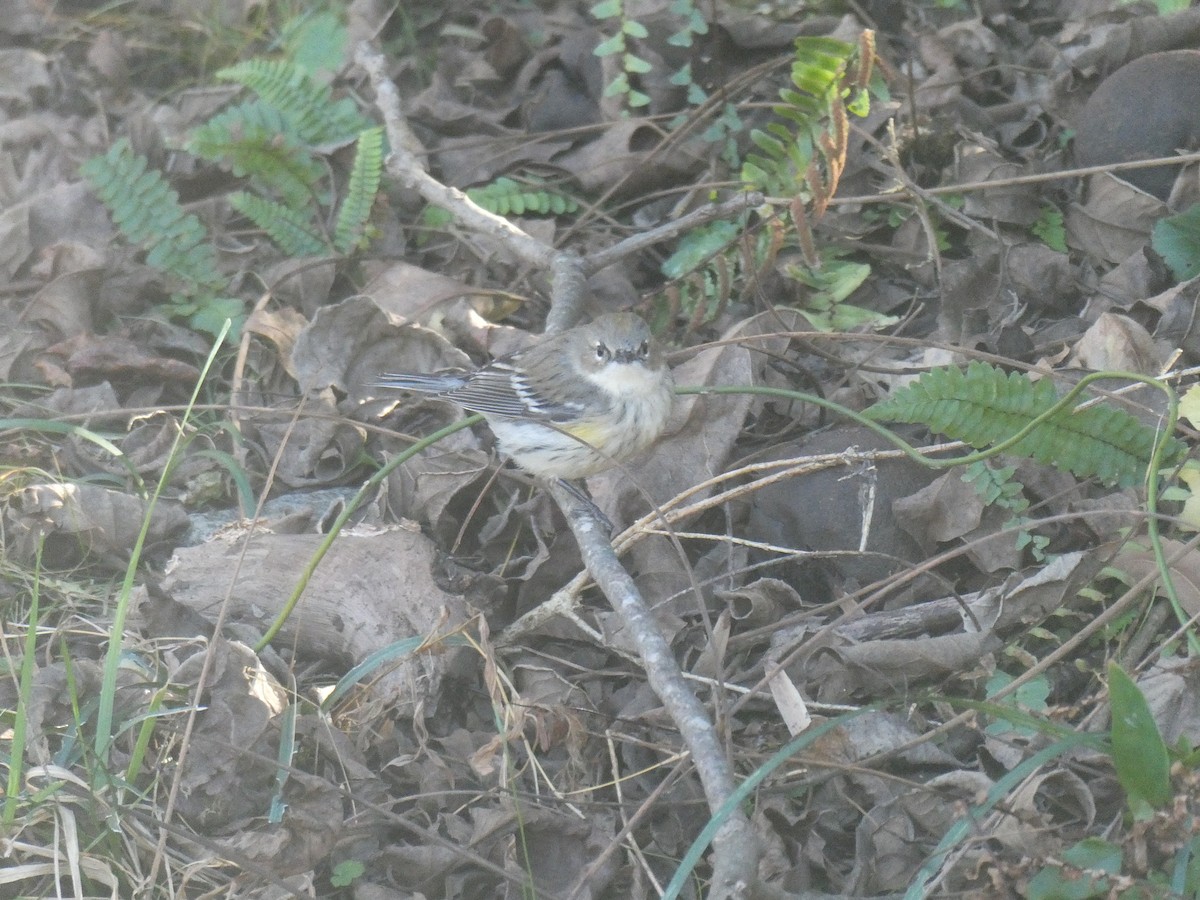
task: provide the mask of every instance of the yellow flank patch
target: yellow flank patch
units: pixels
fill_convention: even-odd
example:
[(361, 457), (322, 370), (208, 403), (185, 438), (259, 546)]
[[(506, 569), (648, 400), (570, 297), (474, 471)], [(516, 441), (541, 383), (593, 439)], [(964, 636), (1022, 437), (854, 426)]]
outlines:
[(593, 446), (599, 446), (603, 441), (603, 428), (600, 424), (593, 421), (583, 421), (559, 426), (561, 430), (586, 443)]

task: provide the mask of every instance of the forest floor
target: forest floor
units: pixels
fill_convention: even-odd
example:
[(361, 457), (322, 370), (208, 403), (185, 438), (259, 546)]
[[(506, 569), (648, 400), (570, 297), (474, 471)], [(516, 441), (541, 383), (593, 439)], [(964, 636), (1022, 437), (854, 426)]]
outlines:
[[(1117, 161), (1170, 155), (1200, 145), (1199, 13), (1112, 2), (694, 3), (688, 0), (450, 4), (301, 0), (87, 3), (10, 0), (0, 21), (0, 467), (3, 503), (0, 896), (33, 897), (628, 898), (711, 895), (707, 826), (741, 809), (757, 846), (757, 896), (1199, 897), (1200, 565), (1187, 418), (1199, 266), (1196, 167), (1113, 169)], [(643, 456), (588, 480), (592, 500), (616, 528), (613, 544), (696, 697), (740, 795), (719, 810), (637, 630), (588, 579), (575, 534), (546, 490), (498, 458), (486, 425), (456, 430), (401, 461), (413, 441), (464, 421), (457, 407), (372, 387), (380, 373), (476, 365), (529, 345), (555, 317), (586, 317), (636, 309), (665, 346), (681, 392), (663, 438)], [(564, 264), (586, 275), (578, 307), (563, 311)], [(1078, 384), (1087, 407), (1036, 417)], [(477, 216), (448, 185), (518, 228)], [(383, 51), (382, 71), (370, 73), (360, 42)]]

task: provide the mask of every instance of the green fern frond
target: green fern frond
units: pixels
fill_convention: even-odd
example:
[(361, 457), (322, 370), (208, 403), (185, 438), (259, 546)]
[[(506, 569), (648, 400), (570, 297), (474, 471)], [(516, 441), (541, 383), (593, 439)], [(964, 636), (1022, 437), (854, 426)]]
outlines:
[(829, 38), (817, 37), (801, 37), (796, 40), (791, 75), (792, 87), (780, 91), (780, 102), (772, 110), (783, 121), (770, 123), (765, 130), (752, 130), (750, 138), (761, 153), (748, 153), (742, 169), (742, 179), (747, 185), (770, 193), (792, 196), (802, 187), (809, 164), (817, 153), (818, 137), (828, 129), (836, 106), (843, 106), (859, 115), (865, 114), (865, 91), (848, 99), (847, 73), (858, 61), (860, 46)]
[(559, 215), (577, 211), (580, 205), (572, 198), (552, 190), (535, 188), (506, 177), (499, 177), (490, 184), (468, 189), (466, 193), (479, 206), (498, 215)]
[[(1048, 378), (1035, 382), (1020, 373), (1005, 374), (1002, 370), (981, 362), (972, 362), (965, 371), (954, 367), (934, 369), (909, 386), (895, 392), (892, 397), (869, 408), (864, 414), (873, 419), (925, 424), (935, 432), (980, 448), (1005, 441), (1053, 406), (1059, 398)], [(1042, 423), (1006, 452), (1026, 456), (1084, 477), (1096, 476), (1105, 482), (1129, 486), (1143, 481), (1151, 461), (1157, 433), (1123, 410), (1100, 404), (1080, 409), (1065, 410)], [(1163, 460), (1170, 464), (1182, 458), (1184, 446), (1170, 437)]]
[(218, 71), (215, 77), (244, 85), (256, 93), (264, 102), (280, 112), (290, 122), (289, 130), (308, 146), (345, 144), (373, 124), (359, 113), (352, 101), (348, 99), (333, 101), (331, 87), (314, 82), (304, 70), (293, 63), (282, 59), (272, 60), (255, 58)]
[(839, 90), (842, 76), (848, 62), (857, 47), (853, 44), (827, 37), (803, 37), (796, 40), (791, 76), (792, 83), (799, 89), (816, 98), (824, 100)]
[(351, 170), (345, 198), (340, 208), (334, 232), (334, 245), (338, 252), (347, 253), (356, 248), (362, 240), (365, 227), (378, 194), (383, 166), (384, 136), (382, 128), (375, 127), (364, 131), (358, 137), (355, 158)]
[(110, 212), (116, 225), (130, 242), (147, 250), (146, 264), (177, 277), (193, 287), (215, 288), (224, 285), (226, 280), (219, 272), (216, 257), (205, 229), (196, 216), (185, 213), (180, 204), (177, 192), (170, 188), (160, 172), (149, 169), (146, 158), (133, 152), (127, 138), (116, 142), (105, 155), (92, 158), (81, 167), (81, 171)]
[(254, 222), (282, 250), (291, 257), (318, 256), (328, 252), (328, 246), (314, 230), (307, 213), (259, 196), (243, 192), (237, 192), (229, 196), (231, 205)]
[(276, 193), (290, 206), (304, 206), (312, 200), (316, 186), (325, 174), (325, 169), (312, 155), (286, 117), (272, 106), (262, 101), (252, 101), (229, 108), (197, 128), (187, 146), (188, 151), (200, 157), (227, 167), (238, 177), (250, 176), (255, 185), (268, 193)]

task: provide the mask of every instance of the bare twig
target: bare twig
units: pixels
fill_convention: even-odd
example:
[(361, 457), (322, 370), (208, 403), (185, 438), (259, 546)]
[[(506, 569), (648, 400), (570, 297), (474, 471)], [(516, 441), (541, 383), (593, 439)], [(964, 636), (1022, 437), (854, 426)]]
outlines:
[[(669, 644), (660, 631), (648, 606), (600, 529), (596, 519), (582, 502), (559, 483), (548, 483), (550, 493), (561, 506), (578, 541), (587, 570), (635, 638), (650, 685), (671, 716), (691, 754), (711, 811), (718, 810), (735, 790), (732, 772), (711, 720), (679, 669)], [(740, 810), (733, 812), (717, 835), (712, 897), (749, 897), (757, 866), (747, 869), (746, 860), (757, 860), (757, 846), (748, 821)]]
[[(1065, 169), (987, 180), (936, 186), (922, 189), (922, 194), (928, 197), (964, 193), (1020, 185), (1059, 181), (1096, 174), (1114, 173), (1155, 167), (1170, 164), (1181, 165), (1200, 161), (1200, 151), (1151, 159)], [(831, 200), (831, 205), (849, 205), (895, 201), (907, 187), (898, 185), (895, 190), (876, 194), (836, 197)], [(790, 198), (767, 198), (767, 202), (784, 205), (790, 202)]]
[(746, 210), (756, 208), (764, 203), (764, 195), (754, 192), (744, 194), (739, 194), (721, 203), (701, 207), (677, 219), (666, 222), (656, 228), (630, 236), (614, 246), (597, 251), (584, 259), (584, 267), (590, 274), (632, 253), (666, 240), (709, 222), (729, 218)]

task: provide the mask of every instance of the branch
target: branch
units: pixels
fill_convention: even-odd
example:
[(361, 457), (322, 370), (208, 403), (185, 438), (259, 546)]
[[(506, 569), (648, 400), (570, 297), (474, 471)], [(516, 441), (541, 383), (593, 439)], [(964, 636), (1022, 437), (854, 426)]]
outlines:
[(586, 278), (581, 257), (571, 252), (558, 250), (533, 238), (504, 218), (484, 210), (468, 198), (464, 192), (435, 180), (425, 169), (419, 155), (419, 142), (409, 127), (403, 113), (397, 88), (387, 76), (385, 56), (367, 42), (361, 42), (356, 49), (355, 62), (366, 71), (376, 94), (376, 104), (382, 115), (391, 151), (386, 161), (387, 173), (402, 184), (418, 192), (425, 200), (450, 212), (458, 223), (498, 242), (525, 263), (551, 273), (552, 277), (551, 309), (547, 317), (547, 333), (569, 328), (578, 318), (585, 298)]
[(599, 250), (584, 259), (584, 268), (590, 274), (632, 253), (666, 240), (712, 221), (729, 218), (749, 209), (754, 209), (764, 204), (765, 197), (759, 192), (747, 192), (733, 197), (721, 203), (700, 207), (677, 219), (669, 221), (649, 231), (634, 234), (609, 248)]
[[(650, 686), (662, 702), (689, 750), (711, 811), (716, 812), (735, 789), (732, 772), (707, 712), (685, 680), (669, 645), (629, 573), (622, 566), (594, 512), (558, 482), (546, 482), (546, 486), (563, 511), (579, 545), (586, 568), (636, 642)], [(722, 827), (713, 843), (717, 852), (714, 862), (713, 885), (708, 897), (748, 897), (756, 875), (758, 848), (749, 823), (742, 812), (736, 809)]]

